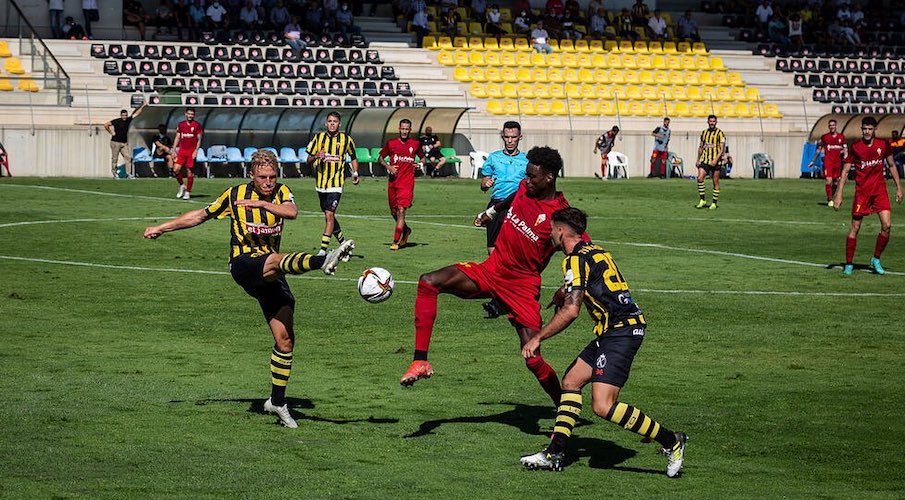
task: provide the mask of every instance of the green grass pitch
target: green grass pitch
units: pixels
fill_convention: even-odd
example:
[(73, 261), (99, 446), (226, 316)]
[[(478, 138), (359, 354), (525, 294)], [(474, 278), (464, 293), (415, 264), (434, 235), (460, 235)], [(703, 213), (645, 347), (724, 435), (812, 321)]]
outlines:
[[(841, 273), (851, 191), (839, 213), (825, 206), (822, 182), (798, 180), (726, 180), (719, 211), (695, 210), (696, 188), (689, 180), (559, 181), (569, 201), (590, 214), (590, 236), (612, 252), (649, 321), (649, 331), (621, 399), (690, 437), (684, 475), (676, 481), (665, 478), (665, 459), (632, 434), (594, 416), (588, 403), (568, 452), (573, 462), (561, 473), (524, 471), (517, 458), (542, 449), (553, 424), (553, 408), (520, 359), (516, 335), (504, 319), (483, 320), (480, 302), (442, 296), (431, 353), (436, 376), (403, 390), (397, 382), (412, 357), (414, 284), (420, 274), (455, 262), (485, 258), (484, 232), (469, 225), (487, 201), (474, 180), (419, 180), (411, 216), (413, 246), (391, 253), (392, 224), (387, 213), (384, 181), (367, 179), (347, 189), (338, 214), (346, 234), (358, 241), (356, 256), (331, 278), (315, 272), (288, 280), (297, 298), (295, 363), (287, 395), (301, 427), (285, 430), (260, 409), (269, 392), (268, 358), (272, 340), (256, 304), (227, 275), (228, 225), (218, 220), (150, 242), (140, 237), (144, 227), (209, 202), (236, 179), (198, 180), (191, 202), (176, 201), (174, 181), (12, 178), (0, 185), (0, 498), (96, 497), (396, 498), (777, 498), (902, 498), (905, 338), (901, 321), (905, 286), (905, 211), (894, 205), (892, 239), (882, 260), (889, 274), (879, 277), (862, 270), (846, 280)], [(311, 179), (289, 180), (301, 211), (299, 219), (285, 223), (283, 251), (315, 250), (323, 225)], [(545, 357), (561, 373), (593, 335), (585, 313), (570, 329), (544, 344)], [(392, 299), (370, 305), (357, 296), (354, 279), (369, 265), (389, 268), (398, 282)], [(879, 224), (874, 216), (862, 228), (855, 264), (867, 264)], [(544, 275), (544, 304), (560, 279), (558, 253)]]

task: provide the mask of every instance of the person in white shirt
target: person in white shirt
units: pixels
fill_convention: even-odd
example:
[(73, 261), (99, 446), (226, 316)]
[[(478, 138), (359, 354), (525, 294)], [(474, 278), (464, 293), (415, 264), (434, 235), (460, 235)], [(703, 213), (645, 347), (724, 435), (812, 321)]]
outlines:
[(246, 0), (245, 4), (240, 11), (239, 16), (241, 26), (246, 29), (254, 29), (258, 23), (258, 19), (257, 10), (251, 0)]
[(502, 17), (498, 4), (493, 4), (490, 9), (486, 13), (486, 24), (485, 31), (487, 34), (494, 35), (498, 37), (506, 33), (505, 32), (502, 27)]
[(214, 0), (214, 2), (207, 8), (206, 13), (207, 18), (212, 27), (226, 28), (228, 24), (226, 18), (227, 10), (220, 4), (219, 0)]
[(412, 21), (412, 26), (416, 34), (418, 42), (418, 46), (423, 46), (423, 39), (430, 31), (428, 17), (424, 10), (419, 10), (414, 13)]
[(767, 24), (770, 18), (773, 14), (773, 9), (772, 9), (770, 0), (764, 0), (758, 7), (755, 12), (755, 16), (762, 27), (766, 27)]
[(656, 9), (648, 21), (648, 27), (652, 38), (659, 39), (664, 39), (668, 38), (667, 26), (665, 21), (661, 16), (660, 10)]
[(534, 49), (539, 53), (551, 54), (553, 51), (552, 47), (547, 42), (549, 36), (543, 25), (543, 21), (539, 20), (537, 23), (537, 28), (531, 31), (531, 42)]
[(522, 34), (526, 34), (530, 31), (530, 26), (528, 14), (526, 11), (521, 11), (518, 16), (514, 19), (513, 23), (514, 29), (517, 33)]

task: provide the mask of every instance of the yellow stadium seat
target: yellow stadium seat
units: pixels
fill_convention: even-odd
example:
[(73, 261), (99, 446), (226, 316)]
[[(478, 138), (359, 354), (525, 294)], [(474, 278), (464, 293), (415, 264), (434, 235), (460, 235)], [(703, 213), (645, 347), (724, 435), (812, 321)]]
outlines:
[(450, 66), (455, 65), (455, 63), (452, 52), (447, 50), (440, 50), (437, 54), (438, 58), (438, 62), (443, 65)]
[(677, 51), (676, 43), (672, 41), (667, 41), (663, 43), (663, 53), (666, 54), (675, 54)]
[(498, 99), (503, 97), (501, 89), (501, 84), (497, 83), (488, 82), (485, 86), (486, 94), (488, 98), (494, 98)]
[(618, 45), (616, 41), (614, 40), (606, 40), (604, 43), (603, 48), (604, 52), (618, 52)]
[(629, 102), (627, 101), (618, 101), (616, 105), (617, 110), (620, 115), (628, 115), (629, 111)]
[(627, 115), (632, 116), (642, 116), (644, 113), (644, 108), (642, 103), (636, 101), (628, 102), (627, 109)]
[(595, 93), (597, 98), (607, 100), (613, 99), (614, 94), (613, 87), (601, 83), (595, 84)]
[(669, 85), (670, 81), (669, 78), (672, 72), (664, 71), (654, 71), (654, 82), (659, 85)]
[(578, 71), (579, 77), (579, 81), (586, 83), (593, 83), (594, 81), (593, 77), (594, 73), (593, 71), (587, 68), (582, 68)]
[(471, 67), (469, 70), (469, 77), (471, 81), (481, 82), (485, 82), (487, 81), (485, 73), (483, 68), (477, 67)]
[(631, 40), (623, 40), (619, 42), (618, 49), (619, 53), (634, 53), (634, 48), (633, 44)]
[(729, 84), (728, 80), (727, 73), (723, 72), (712, 73), (713, 79), (713, 84), (715, 85), (724, 86)]
[(591, 52), (594, 52), (599, 53), (604, 51), (604, 46), (603, 41), (599, 40), (591, 40), (588, 45)]
[(533, 73), (531, 69), (527, 68), (518, 68), (516, 71), (516, 77), (517, 81), (521, 82), (530, 83), (535, 81), (533, 78)]
[(578, 54), (572, 52), (570, 53), (563, 53), (561, 57), (563, 67), (570, 68), (575, 68), (579, 67), (578, 58)]
[(730, 85), (737, 86), (744, 86), (744, 82), (741, 77), (740, 73), (734, 72), (729, 72), (727, 75), (727, 80)]
[(549, 68), (547, 71), (547, 80), (550, 82), (560, 83), (564, 82), (564, 75), (562, 69), (558, 68)]
[(453, 47), (451, 38), (447, 36), (441, 36), (437, 38), (437, 47), (435, 48), (442, 49), (452, 49)]
[(733, 87), (730, 91), (731, 100), (738, 102), (743, 102), (747, 101), (747, 98), (744, 87)]
[(713, 85), (713, 73), (709, 72), (701, 72), (698, 76), (700, 85), (708, 86)]
[(532, 53), (526, 52), (516, 52), (514, 58), (515, 56), (516, 65), (520, 67), (526, 67), (535, 66), (532, 62)]
[(606, 84), (610, 83), (609, 75), (609, 71), (603, 68), (599, 68), (593, 71), (593, 81), (597, 83), (601, 83)]
[(687, 42), (681, 42), (677, 43), (676, 48), (677, 52), (682, 53), (687, 53), (691, 51), (691, 47), (689, 43)]
[(563, 77), (565, 82), (575, 83), (579, 83), (581, 80), (580, 74), (578, 69), (574, 68), (565, 68), (563, 71)]
[(605, 56), (605, 60), (604, 67), (611, 68), (622, 68), (622, 59), (618, 53), (610, 53)]
[(700, 102), (690, 102), (689, 105), (689, 111), (693, 116), (698, 117), (705, 117), (713, 113), (713, 109), (709, 106), (704, 103)]
[(651, 85), (655, 84), (653, 72), (648, 70), (644, 70), (639, 72), (639, 82), (646, 85)]
[(533, 50), (529, 44), (528, 40), (525, 38), (517, 38), (514, 43), (514, 47), (516, 50), (525, 51)]
[(557, 53), (552, 53), (547, 55), (546, 56), (546, 65), (549, 67), (559, 68), (563, 67), (563, 64), (561, 55)]
[(503, 105), (501, 101), (495, 100), (490, 100), (487, 104), (487, 109), (488, 113), (495, 115), (500, 115), (504, 114)]
[(0, 91), (9, 92), (7, 91), (12, 91), (15, 89), (14, 88), (10, 81), (6, 79), (0, 79)]
[[(454, 48), (461, 49), (468, 49), (468, 39), (463, 36), (457, 36), (453, 38), (452, 44)], [(464, 32), (464, 25), (466, 23), (459, 23), (460, 27), (459, 32), (462, 33)]]
[(637, 57), (633, 54), (622, 54), (620, 58), (622, 67), (628, 69), (635, 69), (638, 67), (637, 62)]
[(516, 88), (517, 96), (520, 98), (534, 98), (533, 84), (528, 83), (519, 83)]
[(596, 98), (595, 88), (593, 84), (587, 83), (583, 83), (579, 85), (579, 94), (580, 98), (585, 99), (592, 99)]
[(425, 35), (422, 41), (422, 45), (424, 49), (435, 50), (439, 49), (437, 42), (437, 38), (432, 35)]
[(589, 52), (591, 49), (588, 41), (584, 39), (574, 41), (574, 48), (576, 52)]
[(9, 57), (5, 59), (4, 66), (5, 70), (9, 73), (18, 75), (25, 74), (25, 70), (22, 66), (21, 60), (17, 57)]
[(593, 62), (593, 58), (592, 54), (588, 53), (577, 53), (576, 60), (576, 65), (581, 68), (590, 68), (594, 66)]
[(549, 98), (559, 99), (567, 97), (566, 96), (563, 84), (556, 83), (548, 84)]
[(698, 73), (694, 71), (682, 71), (683, 80), (684, 85), (698, 85), (699, 83)]
[(510, 52), (492, 52), (488, 51), (486, 58), (487, 60), (490, 54), (495, 54), (499, 59), (499, 64), (503, 66), (512, 67), (518, 66), (516, 59), (515, 54)]
[(486, 65), (484, 57), (484, 53), (479, 51), (470, 51), (472, 52), (467, 52), (468, 56), (468, 64), (475, 66), (482, 66)]
[(695, 68), (702, 71), (706, 71), (710, 70), (710, 61), (708, 57), (700, 55), (696, 55), (694, 58), (695, 64)]
[(563, 52), (574, 52), (575, 50), (574, 44), (572, 40), (568, 39), (564, 39), (559, 42), (559, 49)]
[[(475, 22), (469, 22), (468, 25), (468, 34), (473, 36), (469, 40), (469, 47), (474, 48), (470, 43), (476, 38), (472, 35), (483, 35), (483, 28), (481, 23)], [(483, 43), (481, 40), (480, 45), (483, 49)], [(480, 40), (479, 36), (477, 39)]]
[(662, 12), (661, 15), (665, 22), (668, 26), (672, 26), (675, 24), (671, 15), (669, 12)]
[(708, 54), (708, 50), (706, 48), (705, 44), (702, 42), (694, 42), (691, 48), (694, 53), (699, 54), (705, 55)]
[(516, 70), (510, 67), (500, 67), (499, 70), (500, 78), (503, 82), (507, 82), (514, 83), (519, 81)]
[(500, 52), (488, 51), (484, 53), (484, 60), (486, 65), (491, 66), (502, 66), (501, 56)]
[(758, 88), (754, 87), (746, 87), (745, 92), (746, 100), (751, 101), (759, 101), (761, 100)]
[(640, 73), (635, 70), (623, 70), (623, 77), (626, 84), (631, 84), (636, 85), (640, 83)]
[(721, 103), (716, 106), (715, 114), (719, 117), (733, 118), (737, 116), (736, 111), (736, 106), (731, 103)]
[(644, 40), (639, 40), (634, 42), (633, 49), (635, 53), (644, 54), (648, 53), (648, 43)]
[(689, 117), (690, 115), (688, 111), (688, 104), (684, 102), (667, 102), (667, 115), (675, 117)]
[(651, 69), (666, 69), (666, 57), (659, 55), (654, 55), (651, 60)]
[(677, 55), (667, 55), (666, 58), (666, 68), (672, 70), (678, 70), (682, 69), (681, 58)]
[(618, 69), (614, 69), (609, 71), (608, 75), (609, 77), (609, 82), (613, 84), (624, 84), (625, 82), (623, 71)]
[(519, 114), (518, 101), (510, 99), (503, 100), (503, 108), (504, 114), (511, 115), (515, 115)]
[(455, 67), (453, 71), (454, 71), (453, 76), (454, 80), (464, 82), (468, 82), (472, 80), (469, 68), (465, 67)]
[(469, 58), (470, 53), (467, 51), (461, 50), (453, 51), (453, 61), (455, 65), (464, 66), (470, 65), (470, 56)]
[(552, 115), (552, 111), (551, 104), (549, 100), (540, 100), (535, 102), (536, 113), (539, 115), (545, 115), (547, 116)]
[(728, 101), (732, 100), (730, 90), (728, 87), (724, 87), (716, 87), (713, 99), (719, 101)]
[(687, 91), (685, 87), (679, 86), (673, 86), (672, 89), (672, 100), (679, 100), (683, 101), (687, 100)]
[(769, 118), (783, 118), (782, 112), (779, 112), (777, 104), (763, 104), (763, 115)]
[(762, 113), (758, 115), (759, 109), (757, 104), (750, 106), (745, 103), (739, 103), (735, 105), (735, 115), (740, 118), (748, 118), (753, 116), (762, 116)]
[(605, 116), (616, 116), (616, 106), (612, 102), (608, 101), (602, 101), (597, 104), (599, 104), (598, 113)]
[(587, 99), (581, 101), (582, 114), (591, 116), (599, 114), (599, 107), (596, 101)]
[(648, 69), (652, 68), (652, 59), (651, 55), (647, 54), (640, 54), (636, 56), (636, 67), (640, 69)]
[(500, 50), (509, 51), (515, 50), (514, 41), (510, 38), (501, 38), (499, 41), (499, 46)]
[(547, 70), (543, 68), (534, 68), (531, 72), (531, 80), (535, 82), (548, 82)]
[(704, 100), (704, 96), (702, 93), (700, 86), (690, 86), (686, 88), (686, 96), (688, 100), (693, 101), (700, 101)]
[(13, 56), (8, 46), (8, 42), (1, 40), (0, 41), (0, 57), (5, 58)]
[(566, 83), (564, 86), (565, 95), (570, 99), (579, 99), (581, 96), (580, 86), (575, 83)]
[(513, 83), (503, 83), (501, 87), (501, 92), (504, 98), (519, 98), (518, 93), (516, 85)]
[(662, 102), (650, 101), (644, 102), (644, 116), (659, 116), (661, 115), (666, 116), (666, 110), (665, 110)]
[(680, 56), (680, 68), (687, 71), (692, 71), (696, 69), (694, 57), (686, 55)]
[(559, 43), (557, 39), (548, 39), (547, 43), (552, 47), (554, 51), (558, 51), (559, 49)]
[(527, 115), (536, 115), (537, 113), (535, 102), (537, 101), (530, 99), (523, 99), (518, 101), (519, 109), (520, 113)]
[(499, 9), (501, 16), (501, 20), (505, 22), (511, 22), (513, 19), (512, 11), (510, 8), (506, 7), (502, 7)]
[(641, 87), (637, 85), (627, 85), (624, 87), (625, 93), (625, 98), (632, 100), (642, 100), (643, 98)]
[(470, 50), (485, 50), (484, 38), (477, 36), (471, 36), (468, 41), (468, 46)]
[(723, 71), (726, 69), (723, 63), (722, 58), (718, 57), (710, 57), (710, 68), (713, 70)]
[(669, 77), (669, 83), (673, 85), (684, 85), (684, 77), (682, 71), (671, 71), (668, 73)]
[(545, 67), (548, 65), (547, 60), (547, 55), (543, 54), (532, 52), (529, 56), (531, 66), (540, 67)]
[(652, 41), (648, 42), (648, 52), (655, 54), (662, 53), (663, 49), (662, 44), (660, 41)]
[(546, 99), (550, 97), (549, 89), (547, 84), (543, 83), (536, 83), (533, 87), (533, 94), (534, 98), (541, 99)]
[(559, 99), (551, 101), (551, 114), (560, 116), (564, 116), (569, 114), (569, 109), (567, 106), (565, 101)]
[(655, 100), (661, 98), (657, 94), (657, 87), (650, 85), (642, 85), (641, 88), (641, 98), (644, 100)]
[(484, 98), (488, 97), (485, 86), (483, 83), (476, 82), (472, 82), (469, 87), (469, 94), (476, 98)]
[(488, 67), (485, 71), (485, 76), (488, 82), (502, 82), (501, 71), (500, 73), (500, 68)]
[(30, 79), (23, 79), (19, 81), (18, 88), (23, 91), (30, 92), (38, 92), (39, 90), (38, 86), (37, 86), (36, 82)]
[(602, 53), (592, 53), (591, 56), (591, 63), (590, 67), (595, 68), (603, 68), (607, 67), (607, 57), (609, 56)]
[(658, 99), (672, 100), (672, 94), (671, 87), (659, 85), (655, 86), (656, 95)]

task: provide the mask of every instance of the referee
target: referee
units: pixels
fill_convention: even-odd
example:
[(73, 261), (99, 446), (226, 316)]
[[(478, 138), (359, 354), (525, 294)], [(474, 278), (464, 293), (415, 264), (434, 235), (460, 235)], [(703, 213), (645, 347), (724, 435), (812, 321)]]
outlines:
[(327, 115), (325, 132), (319, 132), (314, 136), (306, 148), (308, 156), (307, 164), (314, 170), (316, 178), (316, 191), (318, 195), (321, 209), (325, 216), (325, 226), (318, 255), (326, 255), (331, 236), (335, 236), (341, 245), (345, 240), (340, 224), (335, 215), (342, 195), (344, 183), (344, 168), (346, 155), (351, 156), (352, 180), (353, 184), (359, 184), (358, 164), (355, 154), (355, 143), (349, 135), (339, 131), (342, 116), (334, 110)]
[(712, 196), (712, 201), (709, 205), (709, 210), (717, 210), (720, 193), (719, 181), (721, 170), (721, 160), (723, 159), (726, 147), (726, 141), (724, 133), (717, 126), (717, 116), (710, 114), (707, 119), (708, 127), (702, 132), (699, 145), (697, 166), (698, 170), (697, 182), (699, 201), (695, 207), (699, 209), (708, 208), (706, 199), (705, 179), (709, 172), (711, 176), (713, 185)]

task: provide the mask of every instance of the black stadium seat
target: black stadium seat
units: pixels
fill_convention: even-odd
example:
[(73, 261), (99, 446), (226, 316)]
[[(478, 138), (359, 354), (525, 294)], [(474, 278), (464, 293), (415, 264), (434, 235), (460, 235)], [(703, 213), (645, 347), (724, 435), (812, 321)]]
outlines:
[(409, 97), (414, 96), (409, 83), (401, 82), (397, 82), (396, 87), (396, 94), (400, 96), (404, 96)]
[(385, 96), (395, 96), (396, 94), (394, 86), (391, 82), (383, 82), (380, 84), (379, 91), (380, 95)]
[(391, 66), (383, 66), (381, 69), (381, 78), (385, 80), (398, 80), (398, 78), (395, 74), (394, 68)]
[(259, 64), (255, 63), (248, 63), (245, 67), (245, 76), (252, 78), (261, 78), (261, 72)]
[(205, 77), (211, 76), (210, 74), (207, 62), (195, 62), (193, 65), (192, 73), (194, 76)]
[(845, 74), (841, 74), (836, 77), (836, 82), (835, 86), (842, 88), (852, 88), (853, 86), (850, 81), (849, 76)]
[(178, 61), (180, 62), (176, 62), (175, 69), (175, 74), (182, 76), (191, 76), (192, 74), (190, 63), (182, 61)]
[(366, 50), (366, 62), (370, 64), (382, 64), (383, 62), (379, 56), (378, 50)]
[(841, 60), (833, 60), (831, 63), (831, 71), (836, 72), (844, 72), (846, 71), (845, 66), (845, 62)]
[(269, 78), (274, 79), (278, 77), (278, 73), (276, 65), (272, 63), (265, 63), (262, 67), (262, 76), (265, 78)]
[(210, 72), (211, 76), (216, 77), (226, 77), (227, 73), (226, 68), (223, 63), (215, 61), (211, 63), (210, 68)]
[(356, 65), (350, 65), (347, 74), (347, 78), (359, 80), (364, 78), (360, 66)]
[(231, 60), (230, 53), (228, 48), (223, 46), (217, 46), (213, 48), (212, 59), (218, 61), (223, 62), (227, 62)]
[(872, 74), (864, 74), (864, 86), (875, 89), (881, 87), (876, 76)]
[(241, 85), (237, 79), (226, 79), (224, 83), (224, 87), (227, 92), (237, 94), (242, 92), (242, 89)]
[(297, 69), (297, 77), (299, 78), (310, 79), (315, 78), (311, 70), (311, 67), (306, 64), (300, 64)]
[(359, 82), (353, 81), (347, 81), (345, 87), (345, 94), (353, 96), (361, 96), (362, 92)]
[(328, 98), (326, 102), (326, 107), (331, 108), (333, 108), (341, 106), (342, 101), (338, 98)]
[(173, 68), (173, 63), (167, 60), (157, 62), (157, 73), (162, 76), (174, 76), (175, 72)]
[(206, 89), (208, 93), (224, 93), (225, 91), (220, 79), (216, 78), (210, 78), (207, 83), (207, 89)]
[(267, 79), (261, 81), (259, 89), (260, 93), (269, 95), (276, 94), (276, 89), (272, 80), (265, 80)]
[(422, 107), (422, 108), (427, 106), (426, 101), (425, 99), (420, 98), (418, 99), (414, 99), (412, 105), (414, 107)]
[(104, 73), (108, 75), (121, 75), (122, 73), (119, 66), (119, 63), (115, 61), (104, 61)]
[(326, 65), (315, 65), (313, 72), (314, 78), (319, 79), (326, 79), (330, 78), (330, 74), (328, 69)]
[(299, 60), (303, 62), (311, 63), (315, 62), (314, 55), (311, 49), (305, 49), (302, 50), (299, 56)]
[(318, 97), (311, 97), (309, 101), (309, 105), (313, 107), (323, 107), (324, 105), (324, 101), (322, 98)]
[(117, 80), (117, 90), (125, 92), (133, 92), (134, 90), (132, 84), (131, 78), (127, 77), (118, 77)]
[(292, 106), (297, 107), (302, 107), (307, 106), (307, 102), (306, 98), (300, 97), (296, 97), (292, 99)]
[(367, 97), (362, 99), (362, 107), (375, 107), (376, 103), (374, 99), (372, 98), (367, 98)]
[(791, 65), (792, 69), (797, 71), (803, 69), (804, 71), (813, 72), (817, 71), (817, 59), (812, 59), (793, 59)]
[(152, 84), (155, 90), (159, 90), (169, 86), (168, 79), (164, 77), (155, 77), (153, 80)]
[(151, 84), (150, 79), (146, 77), (138, 77), (135, 81), (134, 89), (138, 92), (152, 92), (153, 88)]
[(324, 49), (320, 49), (316, 51), (315, 60), (316, 62), (327, 63), (333, 62), (328, 50)]
[(247, 61), (248, 57), (246, 51), (244, 47), (232, 47), (230, 54), (231, 59), (237, 61)]
[(343, 101), (343, 106), (346, 107), (357, 107), (359, 106), (359, 102), (357, 98), (353, 97), (346, 97)]
[(380, 98), (377, 103), (378, 108), (379, 107), (386, 108), (393, 107), (391, 99), (387, 98)]
[(254, 105), (254, 100), (252, 97), (244, 96), (239, 98), (239, 105), (245, 107), (250, 107)]
[(130, 59), (136, 59), (134, 60), (142, 59), (143, 57), (140, 46), (134, 44), (130, 44), (126, 46), (126, 57)]
[(122, 74), (127, 75), (134, 76), (138, 74), (138, 67), (136, 63), (129, 60), (127, 60), (122, 62)]
[(380, 74), (376, 66), (367, 65), (369, 66), (365, 66), (364, 73), (364, 78), (371, 80), (380, 80)]
[(342, 65), (335, 65), (331, 67), (330, 74), (330, 79), (342, 80), (346, 80), (346, 75)]
[(332, 62), (344, 64), (349, 62), (345, 49), (334, 49), (332, 56)]
[(155, 66), (153, 62), (149, 61), (142, 61), (139, 66), (139, 74), (147, 76), (156, 76), (157, 74)]
[(264, 62), (265, 60), (264, 52), (258, 47), (251, 47), (248, 51), (249, 60), (256, 62)]
[(156, 95), (151, 95), (148, 101), (149, 104), (154, 105), (160, 104), (161, 100), (160, 96)]
[(341, 96), (345, 94), (345, 91), (342, 83), (338, 81), (331, 81), (328, 86), (328, 94), (330, 95)]
[(280, 49), (272, 47), (266, 49), (265, 54), (265, 60), (272, 62), (279, 62), (283, 60)]
[(280, 94), (289, 95), (295, 94), (293, 89), (290, 81), (284, 80), (280, 80), (277, 84), (277, 90)]
[(357, 49), (353, 49), (349, 51), (348, 58), (349, 62), (356, 63), (360, 63), (364, 61), (364, 57), (361, 51)]
[(311, 84), (310, 93), (313, 95), (326, 95), (329, 93), (325, 83), (320, 80), (316, 80)]
[(171, 79), (169, 84), (171, 87), (175, 87), (180, 89), (184, 91), (187, 89), (186, 81), (185, 78), (180, 77), (176, 77)]
[(159, 50), (156, 45), (146, 45), (144, 49), (144, 57), (147, 59), (157, 60), (161, 59), (161, 55)]
[(251, 94), (253, 95), (258, 93), (258, 88), (257, 81), (252, 79), (247, 79), (242, 82), (242, 92), (247, 94)]
[(228, 65), (227, 75), (232, 77), (241, 78), (245, 76), (245, 72), (242, 64), (233, 62)]
[(837, 89), (827, 89), (827, 101), (835, 103), (844, 103), (844, 101), (839, 90)]
[(274, 100), (274, 104), (275, 106), (279, 106), (288, 107), (289, 105), (289, 99), (286, 97), (276, 97)]
[(363, 82), (363, 95), (368, 96), (376, 96), (380, 95), (375, 82), (369, 81)]
[(102, 58), (102, 59), (107, 57), (107, 53), (106, 48), (103, 44), (96, 43), (91, 45), (90, 51), (92, 57), (98, 58)]
[(854, 60), (846, 60), (845, 63), (845, 71), (849, 72), (850, 73), (854, 73), (860, 71), (860, 68), (858, 62)]
[[(193, 61), (197, 59), (195, 52), (194, 47), (190, 46), (180, 46), (179, 51), (179, 58), (189, 61)], [(205, 49), (210, 50), (206, 46)]]
[(790, 71), (790, 64), (788, 60), (784, 59), (777, 59), (775, 63), (775, 69), (779, 71), (786, 72)]
[(832, 71), (831, 64), (829, 60), (823, 59), (818, 59), (817, 64), (816, 71), (821, 72), (828, 72)]
[(220, 104), (218, 97), (214, 96), (204, 96), (202, 101), (203, 105), (208, 106), (216, 106)]
[(850, 83), (851, 86), (856, 88), (865, 87), (865, 83), (864, 78), (861, 74), (856, 74), (852, 75), (851, 74)]
[(257, 100), (257, 105), (260, 106), (271, 106), (272, 104), (272, 99), (269, 97), (259, 97)]
[(395, 102), (396, 107), (409, 107), (410, 105), (409, 100), (405, 98), (397, 98)]
[(190, 78), (188, 85), (188, 91), (195, 93), (203, 93), (205, 90), (204, 80), (200, 78)]
[(172, 60), (176, 58), (178, 53), (175, 46), (171, 45), (163, 45), (160, 50), (161, 58), (167, 60)]
[(307, 95), (310, 93), (309, 89), (308, 82), (301, 80), (297, 80), (294, 84), (294, 93), (300, 95)]

